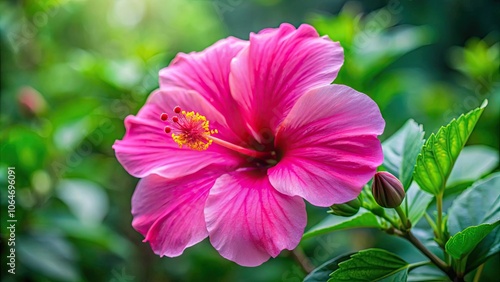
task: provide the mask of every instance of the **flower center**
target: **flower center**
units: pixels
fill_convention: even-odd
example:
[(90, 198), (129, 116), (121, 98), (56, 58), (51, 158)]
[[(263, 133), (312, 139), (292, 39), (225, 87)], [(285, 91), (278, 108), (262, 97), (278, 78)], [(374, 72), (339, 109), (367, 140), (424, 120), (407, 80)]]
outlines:
[(167, 113), (161, 113), (160, 118), (163, 122), (168, 122), (169, 125), (164, 127), (164, 132), (167, 134), (171, 134), (172, 139), (182, 148), (185, 146), (193, 150), (202, 151), (207, 150), (212, 143), (214, 143), (242, 154), (255, 158), (264, 160), (275, 159), (277, 153), (273, 152), (262, 152), (242, 147), (213, 136), (212, 135), (220, 132), (216, 129), (210, 129), (209, 122), (205, 116), (193, 111), (188, 112), (183, 110), (178, 106), (173, 109), (175, 115), (170, 118), (170, 121)]
[[(164, 131), (168, 134), (172, 133), (171, 136), (174, 141), (182, 148), (185, 146), (193, 150), (204, 151), (214, 142), (208, 138), (211, 134), (218, 133), (217, 129), (213, 130), (209, 129), (209, 122), (205, 116), (193, 111), (188, 112), (184, 111), (178, 106), (173, 109), (174, 115), (171, 119), (170, 125), (164, 127)], [(166, 113), (162, 113), (159, 118), (163, 121), (168, 121), (168, 116)]]

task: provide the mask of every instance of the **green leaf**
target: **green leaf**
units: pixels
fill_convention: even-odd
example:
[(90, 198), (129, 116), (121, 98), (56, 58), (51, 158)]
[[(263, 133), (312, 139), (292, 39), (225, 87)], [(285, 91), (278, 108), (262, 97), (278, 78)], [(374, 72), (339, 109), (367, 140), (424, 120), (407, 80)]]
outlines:
[[(46, 277), (51, 279), (46, 281), (82, 281), (80, 275), (76, 262), (76, 252), (72, 244), (57, 233), (49, 233), (37, 232), (34, 237), (30, 235), (18, 238), (20, 244), (16, 244), (17, 251), (19, 252), (19, 259), (22, 264), (26, 266), (27, 270), (34, 272), (36, 276)], [(39, 281), (45, 281), (41, 279)]]
[(67, 204), (68, 207), (78, 219), (80, 219), (82, 225), (91, 226), (96, 226), (101, 224), (108, 211), (108, 198), (103, 188), (90, 181), (83, 179), (64, 179), (59, 182), (57, 189), (57, 194), (62, 201)]
[(434, 197), (430, 194), (420, 189), (414, 181), (406, 193), (406, 198), (404, 202), (408, 207), (403, 210), (407, 211), (407, 217), (414, 226), (417, 223), (425, 213), (427, 208), (432, 201)]
[(409, 282), (446, 282), (450, 281), (448, 277), (446, 276), (428, 275), (430, 276), (424, 275), (416, 275), (414, 276), (409, 276), (407, 280)]
[(447, 126), (441, 127), (436, 134), (432, 134), (426, 142), (418, 156), (414, 174), (414, 179), (424, 191), (437, 195), (443, 192), (448, 178), (452, 170), (454, 164), (459, 154), (469, 137), (484, 109), (487, 104), (487, 99), (480, 107), (471, 111), (455, 120), (452, 120)]
[(484, 238), (471, 253), (468, 257), (466, 268), (466, 273), (467, 273), (475, 269), (492, 257), (500, 252), (500, 227), (497, 226), (495, 230)]
[(47, 226), (56, 226), (69, 238), (75, 240), (88, 242), (94, 246), (105, 249), (108, 253), (117, 255), (123, 258), (129, 257), (133, 248), (130, 242), (110, 228), (110, 227), (103, 224), (95, 226), (88, 226), (83, 224), (77, 219), (73, 217), (57, 214), (47, 222)]
[(422, 126), (417, 124), (414, 120), (410, 119), (393, 135), (382, 144), (384, 155), (384, 167), (391, 173), (400, 179), (405, 189), (408, 189), (412, 181), (413, 171), (415, 167), (416, 160), (424, 142), (423, 138), (424, 134)]
[(379, 280), (377, 281), (386, 282), (396, 282), (407, 281), (408, 271), (408, 269), (407, 269), (395, 273), (385, 278)]
[(447, 189), (448, 189), (463, 183), (469, 183), (469, 185), (474, 181), (494, 170), (497, 166), (499, 160), (498, 151), (489, 147), (481, 145), (465, 146), (457, 159), (452, 171), (447, 182)]
[[(21, 170), (25, 171), (28, 175), (37, 170), (43, 168), (48, 155), (46, 141), (38, 134), (33, 131), (33, 130), (23, 126), (16, 126), (7, 131), (3, 131), (0, 150), (1, 159), (2, 163), (17, 167)], [(5, 132), (9, 132), (4, 136)]]
[(485, 179), (476, 182), (467, 190), (456, 198), (449, 209), (448, 230), (452, 235), (457, 233), (465, 229), (470, 226), (474, 226), (486, 223), (494, 223), (500, 219), (500, 172), (492, 175)]
[(377, 218), (377, 217), (367, 210), (363, 208), (360, 208), (359, 212), (355, 215), (351, 217), (344, 217), (332, 215), (327, 216), (324, 220), (312, 228), (303, 235), (303, 239), (309, 238), (334, 231), (339, 230), (354, 228), (380, 228), (382, 227)]
[[(409, 26), (397, 26), (373, 36), (368, 37), (363, 36), (363, 32), (355, 38), (354, 47), (359, 47), (354, 49), (350, 64), (356, 64), (358, 71), (359, 78), (365, 81), (369, 81), (397, 59), (403, 55), (421, 46), (432, 43), (432, 30), (424, 26), (417, 27)], [(370, 19), (364, 21), (365, 23), (370, 22)], [(376, 17), (376, 13), (374, 12), (371, 14)], [(370, 18), (368, 14), (366, 18)], [(406, 42), (403, 44), (400, 42)]]
[(339, 268), (331, 274), (331, 277), (328, 281), (330, 282), (345, 281), (406, 281), (410, 264), (409, 264), (398, 256), (383, 249), (369, 249), (358, 252), (350, 257), (352, 258), (339, 264)]
[[(454, 235), (470, 226), (475, 226), (483, 224), (491, 224), (500, 220), (500, 173), (495, 173), (485, 179), (476, 182), (467, 190), (456, 198), (448, 211), (449, 216), (447, 223), (450, 234)], [(467, 271), (472, 270), (500, 251), (500, 232), (496, 231), (489, 234), (483, 239), (471, 253), (468, 258)]]
[(329, 260), (317, 268), (315, 269), (305, 277), (303, 282), (323, 282), (328, 280), (330, 276), (331, 273), (339, 268), (338, 264), (351, 258), (352, 252), (351, 254), (339, 256)]
[(483, 224), (476, 226), (471, 226), (460, 232), (451, 237), (448, 241), (445, 246), (446, 252), (450, 254), (453, 258), (457, 259), (461, 259), (468, 255), (476, 246), (480, 242), (494, 229), (498, 226), (500, 222), (492, 224)]
[(450, 280), (447, 276), (442, 274), (429, 273), (420, 273), (410, 272), (407, 281), (410, 282), (449, 282)]

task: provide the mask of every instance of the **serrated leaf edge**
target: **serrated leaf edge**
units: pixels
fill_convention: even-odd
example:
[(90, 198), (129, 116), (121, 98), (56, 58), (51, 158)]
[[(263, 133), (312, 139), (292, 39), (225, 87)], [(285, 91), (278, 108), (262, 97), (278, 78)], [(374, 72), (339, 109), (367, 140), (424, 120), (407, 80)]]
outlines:
[[(381, 252), (385, 253), (398, 260), (401, 262), (405, 263), (405, 265), (381, 277), (377, 278), (374, 282), (379, 281), (386, 278), (391, 276), (405, 269), (409, 269), (411, 265), (403, 259), (393, 253), (383, 249), (373, 248), (369, 249), (368, 249), (360, 251), (352, 255), (350, 259), (342, 262), (338, 264), (339, 268), (330, 274), (330, 278), (335, 272), (342, 270), (342, 266), (350, 261), (354, 258), (361, 260), (365, 260), (361, 258), (356, 258), (359, 256), (363, 256), (360, 254), (364, 253), (376, 251), (377, 252)], [(331, 278), (327, 281), (329, 282), (336, 282)], [(380, 268), (380, 265), (376, 267)]]
[[(461, 259), (469, 255), (484, 238), (491, 233), (494, 229), (500, 225), (500, 221), (498, 221), (494, 223), (484, 223), (479, 225), (471, 226), (468, 227), (452, 236), (447, 242), (445, 246), (446, 252), (456, 259)], [(488, 225), (492, 227), (492, 230), (483, 236), (471, 250), (467, 253), (462, 254), (460, 257), (453, 256), (454, 252), (450, 252), (449, 247), (451, 243), (449, 242), (453, 242), (454, 238), (456, 238), (465, 235), (463, 235), (466, 230), (470, 230), (470, 229), (478, 227), (482, 225)]]
[[(446, 187), (446, 182), (458, 157), (458, 154), (455, 159), (451, 158), (450, 170), (445, 176), (441, 167), (437, 161), (435, 161), (436, 165), (438, 168), (444, 183), (443, 182), (438, 190), (440, 191), (430, 191), (433, 189), (427, 189), (426, 185), (421, 185), (422, 181), (419, 177), (417, 172), (417, 168), (420, 160), (425, 170), (427, 175), (430, 175), (427, 166), (423, 160), (421, 160), (425, 158), (425, 154), (426, 150), (432, 153), (434, 159), (436, 159), (436, 154), (434, 150), (434, 146), (432, 146), (432, 150), (427, 149), (434, 140), (438, 134), (447, 128), (451, 127), (454, 122), (457, 123), (461, 120), (465, 118), (467, 120), (471, 115), (479, 114), (473, 128), (467, 135), (465, 139), (462, 143), (462, 150), (465, 145), (472, 131), (483, 112), (488, 103), (488, 100), (484, 100), (480, 107), (470, 111), (468, 113), (462, 114), (457, 118), (452, 119), (446, 126), (441, 126), (437, 133), (432, 133), (426, 141), (422, 147), (421, 152), (418, 154), (414, 169), (413, 178), (419, 185), (421, 189), (429, 193), (436, 195), (440, 192), (444, 190), (445, 185)], [(449, 147), (449, 140), (448, 135), (446, 139), (448, 149)], [(449, 158), (450, 156), (450, 151), (446, 150)], [(448, 130), (447, 134), (450, 134), (451, 130)], [(457, 136), (461, 136), (458, 133)]]

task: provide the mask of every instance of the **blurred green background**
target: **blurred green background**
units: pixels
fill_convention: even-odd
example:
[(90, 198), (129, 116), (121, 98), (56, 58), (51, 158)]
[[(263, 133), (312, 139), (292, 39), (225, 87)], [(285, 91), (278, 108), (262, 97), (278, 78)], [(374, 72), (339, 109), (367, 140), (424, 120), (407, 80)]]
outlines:
[[(136, 113), (152, 90), (158, 87), (158, 70), (167, 65), (177, 52), (199, 51), (230, 34), (247, 40), (249, 32), (276, 26), (283, 22), (312, 24), (322, 33), (341, 43), (345, 51), (345, 62), (336, 83), (346, 84), (369, 95), (378, 103), (387, 122), (384, 139), (391, 135), (410, 117), (423, 124), (427, 135), (461, 114), (478, 106), (486, 97), (490, 101), (468, 144), (482, 144), (499, 150), (500, 110), (500, 5), (499, 1), (404, 1), (252, 0), (116, 0), (112, 1), (82, 0), (29, 1), (0, 1), (1, 65), (1, 156), (0, 167), (2, 230), (1, 247), (2, 281), (301, 281), (305, 275), (287, 252), (257, 268), (244, 268), (221, 258), (207, 241), (188, 249), (178, 258), (158, 258), (131, 226), (130, 201), (137, 180), (126, 173), (115, 158), (111, 145), (124, 134), (123, 118)], [(304, 252), (316, 266), (337, 255), (371, 246), (385, 247), (411, 260), (419, 255), (404, 242), (367, 229), (335, 233), (301, 242)], [(7, 167), (16, 167), (17, 208), (16, 251), (17, 264), (15, 276), (6, 273), (7, 235), (5, 214), (7, 210), (6, 179)], [(325, 210), (308, 206), (310, 227), (326, 216)], [(495, 279), (493, 265), (500, 261), (498, 255), (486, 268), (484, 279)]]

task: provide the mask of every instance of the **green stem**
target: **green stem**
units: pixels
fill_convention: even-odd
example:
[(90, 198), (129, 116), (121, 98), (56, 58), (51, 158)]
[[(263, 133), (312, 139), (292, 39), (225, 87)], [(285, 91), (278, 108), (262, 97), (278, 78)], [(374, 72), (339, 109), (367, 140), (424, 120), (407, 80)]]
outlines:
[(433, 264), (432, 263), (431, 261), (424, 261), (422, 262), (415, 263), (409, 264), (408, 268), (410, 272), (411, 270), (421, 266)]
[(375, 215), (380, 217), (388, 221), (394, 228), (399, 229), (398, 223), (393, 220), (395, 219), (393, 219), (388, 216), (387, 215), (383, 209), (377, 210), (372, 209), (369, 207), (363, 207), (367, 209)]
[(447, 274), (449, 278), (450, 278), (453, 282), (456, 277), (455, 273), (452, 270), (448, 265), (433, 253), (429, 250), (415, 237), (411, 231), (407, 232), (402, 232), (398, 230), (395, 230), (395, 234), (396, 234), (406, 239), (411, 243), (418, 249), (426, 256), (440, 269), (445, 273)]
[(432, 230), (436, 230), (436, 224), (432, 219), (427, 213), (424, 213), (424, 216), (426, 220), (429, 224), (431, 226)]
[(409, 220), (407, 218), (404, 212), (401, 208), (401, 206), (399, 206), (395, 208), (395, 209), (401, 220), (403, 228), (404, 231), (409, 230), (411, 228), (411, 224)]
[(443, 193), (439, 193), (441, 194), (436, 195), (437, 219), (436, 226), (436, 237), (438, 240), (440, 246), (442, 247), (445, 242), (444, 243), (443, 232), (442, 228), (443, 226), (443, 222), (442, 224), (443, 219), (442, 215), (443, 207)]
[(395, 228), (399, 229), (398, 223), (396, 222), (392, 219), (386, 215), (384, 214), (383, 218), (389, 222), (390, 222), (391, 225)]
[(314, 270), (314, 266), (304, 252), (300, 246), (297, 246), (294, 250), (290, 251), (290, 256), (294, 259), (304, 272), (304, 273), (308, 274)]
[(480, 280), (481, 275), (484, 268), (484, 264), (481, 264), (478, 268), (474, 277), (473, 282), (479, 282)]
[(444, 252), (444, 259), (446, 263), (450, 264), (451, 260), (451, 258), (449, 254), (445, 251)]
[[(434, 231), (436, 238), (437, 236), (437, 228), (438, 228), (436, 224), (432, 219), (426, 212), (424, 215), (426, 220)], [(444, 259), (447, 264), (449, 264), (451, 263), (451, 259), (448, 253), (444, 251)]]
[(404, 200), (405, 210), (405, 214), (409, 214), (408, 199), (408, 197), (405, 197)]
[(466, 263), (467, 261), (467, 256), (464, 257), (464, 258), (456, 260), (455, 271), (457, 273), (457, 277), (459, 278), (463, 278), (465, 274)]

